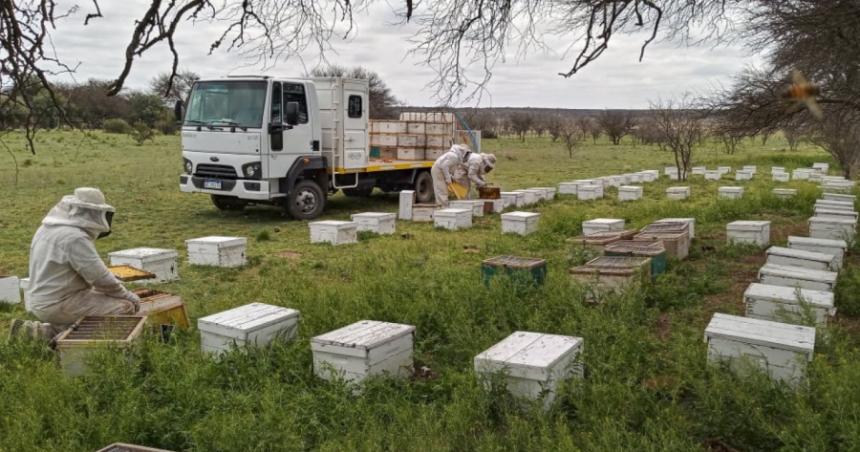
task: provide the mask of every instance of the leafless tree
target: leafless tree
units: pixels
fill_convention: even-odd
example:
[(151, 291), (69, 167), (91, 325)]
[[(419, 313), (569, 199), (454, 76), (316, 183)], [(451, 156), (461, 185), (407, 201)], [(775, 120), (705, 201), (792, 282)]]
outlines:
[[(163, 73), (152, 79), (150, 83), (150, 89), (153, 93), (161, 96), (164, 100), (172, 103), (178, 100), (187, 99), (193, 84), (201, 78), (197, 73), (187, 70), (181, 70), (175, 74)], [(174, 77), (171, 82), (171, 75)]]
[(623, 137), (629, 133), (633, 126), (633, 119), (629, 112), (617, 110), (604, 110), (597, 118), (597, 124), (600, 128), (602, 132), (608, 136), (614, 145), (618, 145)]
[(651, 116), (655, 133), (656, 143), (662, 150), (672, 152), (680, 180), (685, 180), (692, 166), (692, 154), (695, 147), (701, 142), (703, 135), (703, 127), (701, 117), (702, 113), (693, 108), (687, 97), (677, 101), (659, 101), (651, 105)]
[(791, 127), (787, 127), (782, 130), (783, 134), (789, 146), (789, 150), (794, 151), (798, 149), (801, 139), (803, 135), (801, 130), (799, 128)]
[(843, 171), (843, 175), (848, 178), (854, 177), (860, 169), (860, 113), (852, 110), (842, 109), (830, 113), (816, 128), (811, 136), (812, 142), (820, 146), (829, 152), (840, 165)]
[(550, 134), (552, 142), (556, 142), (562, 135), (565, 123), (559, 114), (550, 114), (545, 116), (541, 119), (547, 131)]
[(597, 125), (592, 117), (588, 116), (580, 116), (575, 119), (577, 127), (581, 132), (584, 136), (589, 135), (592, 139), (595, 145), (601, 134), (601, 130)]
[(508, 118), (511, 131), (519, 137), (521, 141), (525, 141), (525, 135), (531, 130), (534, 119), (530, 113), (521, 111), (517, 111), (510, 114), (509, 118)]
[(563, 122), (560, 129), (560, 135), (566, 149), (567, 149), (570, 159), (573, 158), (575, 149), (580, 145), (585, 136), (575, 121), (568, 120)]

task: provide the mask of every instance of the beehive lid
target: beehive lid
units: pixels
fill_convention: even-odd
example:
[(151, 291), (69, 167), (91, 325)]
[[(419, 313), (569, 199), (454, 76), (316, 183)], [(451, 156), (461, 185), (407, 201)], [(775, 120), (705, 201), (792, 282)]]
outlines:
[(257, 330), (273, 324), (279, 323), (299, 316), (299, 311), (293, 309), (256, 302), (214, 314), (198, 319), (198, 330), (212, 332), (224, 335), (233, 335)]
[(129, 282), (149, 279), (156, 278), (155, 274), (145, 271), (129, 265), (113, 265), (108, 267), (109, 271), (119, 280), (125, 282)]
[(794, 236), (788, 236), (788, 243), (790, 248), (792, 245), (803, 246), (813, 246), (829, 248), (840, 248), (847, 251), (848, 246), (846, 241), (829, 239)]
[(164, 249), (144, 247), (130, 249), (117, 251), (108, 253), (108, 257), (115, 258), (138, 259), (145, 261), (158, 261), (168, 259), (175, 259), (178, 255), (178, 251), (171, 249)]
[(558, 364), (582, 347), (583, 339), (579, 337), (556, 335), (530, 332), (516, 331), (505, 339), (477, 355), (474, 359), (474, 363), (477, 370), (485, 372), (504, 372), (513, 377), (542, 381), (549, 379)]
[(835, 207), (853, 211), (856, 204), (852, 201), (845, 201), (825, 199), (820, 199), (815, 202), (816, 207), (827, 207), (831, 208)]
[(823, 193), (824, 200), (825, 199), (840, 201), (845, 201), (853, 203), (857, 200), (855, 195), (836, 193), (830, 193), (827, 192)]
[(474, 210), (471, 209), (447, 208), (439, 209), (435, 211), (435, 216), (454, 216), (467, 215), (471, 215)]
[(140, 315), (148, 315), (155, 313), (162, 312), (166, 310), (178, 307), (183, 306), (181, 297), (176, 295), (160, 291), (148, 289), (138, 289), (133, 292), (141, 299), (141, 306)]
[(354, 219), (392, 219), (396, 217), (394, 213), (370, 212), (362, 212), (364, 213), (353, 214), (350, 216)]
[(482, 262), (483, 264), (495, 267), (501, 267), (521, 269), (531, 269), (547, 265), (545, 259), (513, 256), (499, 256), (487, 259)]
[(814, 209), (815, 216), (822, 216), (853, 219), (856, 220), (858, 216), (857, 212), (835, 208), (828, 208), (825, 206), (816, 206)]
[(856, 219), (847, 218), (829, 217), (824, 217), (814, 216), (809, 219), (810, 224), (835, 225), (841, 226), (845, 225), (849, 225), (856, 226)]
[(736, 221), (728, 224), (727, 226), (727, 230), (738, 231), (753, 231), (757, 232), (762, 230), (770, 225), (771, 221)]
[(574, 238), (571, 240), (575, 243), (586, 245), (603, 245), (624, 239), (630, 239), (634, 237), (637, 231), (633, 230), (623, 230), (621, 231), (603, 231), (590, 234)]
[(501, 215), (502, 219), (505, 220), (523, 221), (534, 218), (538, 218), (541, 213), (517, 211), (513, 212), (505, 213)]
[(619, 269), (638, 268), (644, 266), (649, 262), (649, 258), (645, 257), (610, 256), (601, 256), (586, 263), (585, 266), (604, 269)]
[(173, 452), (168, 450), (129, 444), (123, 443), (115, 443), (98, 450), (97, 452)]
[(624, 185), (619, 187), (619, 190), (626, 191), (630, 191), (641, 192), (643, 189), (643, 187), (639, 186)]
[(584, 191), (597, 190), (603, 187), (601, 185), (589, 184), (584, 184), (579, 186), (579, 190)]
[(815, 328), (752, 318), (735, 316), (719, 313), (715, 313), (705, 331), (705, 340), (712, 338), (719, 338), (736, 341), (741, 340), (748, 343), (801, 352), (806, 354), (811, 361), (815, 343)]
[(719, 191), (721, 192), (734, 193), (739, 193), (743, 191), (743, 187), (730, 186), (726, 186), (724, 187), (719, 187)]
[(65, 331), (57, 341), (58, 347), (70, 346), (93, 343), (126, 343), (139, 335), (146, 318), (145, 316), (85, 316), (79, 320), (69, 329)]
[(318, 221), (309, 223), (309, 227), (330, 227), (339, 228), (355, 226), (355, 223), (351, 221), (327, 220), (322, 221)]
[(802, 300), (810, 305), (831, 310), (834, 304), (834, 293), (827, 291), (813, 290), (788, 287), (757, 283), (753, 283), (748, 286), (743, 296), (748, 299), (786, 303), (797, 304), (798, 300)]
[(515, 191), (509, 191), (507, 192), (502, 192), (499, 194), (503, 196), (516, 197), (521, 197), (525, 195), (521, 192)]
[(774, 246), (769, 248), (766, 253), (769, 256), (775, 256), (805, 260), (825, 263), (829, 265), (834, 260), (834, 256), (831, 254), (821, 253), (792, 248)]
[(606, 245), (605, 250), (606, 253), (632, 254), (640, 256), (658, 256), (666, 252), (663, 242), (658, 240), (648, 241), (620, 240)]
[(605, 225), (614, 226), (619, 224), (623, 225), (625, 221), (622, 219), (598, 218), (597, 219), (587, 220), (583, 222), (583, 225)]
[(686, 186), (678, 186), (674, 187), (670, 187), (666, 189), (667, 194), (668, 193), (687, 193), (690, 189), (690, 187)]
[(654, 223), (645, 226), (641, 231), (641, 233), (650, 234), (664, 234), (668, 233), (670, 234), (689, 233), (689, 223), (684, 221), (662, 221)]
[(803, 267), (776, 265), (772, 264), (765, 264), (759, 271), (759, 280), (764, 275), (774, 276), (806, 281), (825, 282), (823, 283), (835, 284), (837, 280), (838, 274), (834, 272), (819, 270), (808, 269)]
[(216, 236), (209, 236), (205, 237), (197, 238), (186, 240), (186, 244), (203, 244), (216, 245), (220, 248), (227, 248), (237, 246), (242, 246), (246, 245), (246, 238), (242, 237)]
[(370, 350), (384, 344), (407, 335), (414, 334), (415, 326), (402, 324), (368, 320), (363, 320), (339, 329), (311, 338), (311, 344), (319, 346), (332, 346), (358, 350), (365, 353)]

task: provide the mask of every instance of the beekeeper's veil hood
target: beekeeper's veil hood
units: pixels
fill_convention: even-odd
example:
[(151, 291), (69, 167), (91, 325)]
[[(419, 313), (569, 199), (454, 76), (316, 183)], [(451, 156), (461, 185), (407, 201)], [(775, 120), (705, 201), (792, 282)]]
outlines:
[(104, 194), (97, 188), (82, 187), (76, 189), (73, 195), (64, 196), (59, 203), (52, 208), (43, 220), (41, 224), (50, 226), (59, 225), (78, 227), (84, 230), (94, 239), (110, 235), (112, 219), (115, 209), (106, 203)]
[(491, 154), (485, 154), (483, 155), (483, 159), (485, 166), (485, 172), (489, 172), (493, 170), (495, 168), (496, 162), (497, 161), (495, 155)]

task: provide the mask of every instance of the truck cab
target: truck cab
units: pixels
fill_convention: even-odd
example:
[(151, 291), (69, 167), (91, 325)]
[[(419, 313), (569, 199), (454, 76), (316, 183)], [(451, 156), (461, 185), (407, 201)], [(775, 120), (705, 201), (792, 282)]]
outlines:
[(283, 79), (264, 76), (244, 77), (197, 81), (193, 86), (183, 115), (181, 138), (184, 173), (180, 177), (181, 192), (210, 194), (214, 205), (221, 210), (239, 210), (250, 204), (264, 203), (282, 205), (296, 219), (312, 219), (322, 214), (327, 194), (335, 189), (329, 176), (336, 164), (346, 167), (366, 166), (368, 142), (368, 85), (366, 80), (332, 79), (317, 79), (326, 89), (319, 91), (314, 79)]

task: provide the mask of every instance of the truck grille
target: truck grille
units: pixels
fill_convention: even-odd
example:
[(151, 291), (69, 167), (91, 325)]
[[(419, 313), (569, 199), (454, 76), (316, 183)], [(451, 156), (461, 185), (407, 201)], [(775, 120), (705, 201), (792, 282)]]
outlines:
[(236, 169), (231, 166), (225, 165), (203, 164), (198, 164), (194, 175), (198, 177), (208, 178), (237, 179)]

